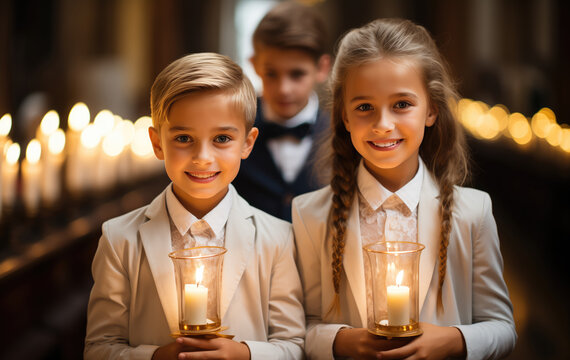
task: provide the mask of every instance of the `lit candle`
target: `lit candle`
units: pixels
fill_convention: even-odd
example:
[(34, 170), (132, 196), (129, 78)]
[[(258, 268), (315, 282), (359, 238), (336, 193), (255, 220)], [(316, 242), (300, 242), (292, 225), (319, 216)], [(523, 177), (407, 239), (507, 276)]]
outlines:
[(29, 143), (26, 149), (26, 156), (22, 164), (22, 179), (23, 191), (22, 195), (26, 211), (28, 215), (33, 216), (37, 213), (39, 205), (41, 190), (40, 186), (42, 175), (42, 164), (40, 163), (41, 151), (41, 145), (38, 139), (32, 139)]
[(4, 151), (5, 158), (2, 165), (2, 201), (4, 206), (8, 209), (12, 209), (14, 206), (17, 191), (16, 184), (19, 168), (20, 147), (19, 144), (8, 141), (5, 146)]
[(3, 191), (2, 189), (3, 185), (2, 174), (2, 164), (4, 160), (4, 149), (7, 142), (9, 140), (8, 135), (10, 132), (12, 123), (12, 119), (10, 114), (4, 114), (0, 119), (0, 218), (2, 217), (1, 212), (2, 214), (2, 202), (3, 194), (2, 196)]
[(80, 185), (80, 190), (91, 190), (96, 186), (98, 166), (98, 163), (101, 151), (99, 144), (100, 144), (101, 138), (98, 128), (94, 124), (90, 124), (81, 132), (80, 142), (80, 146), (78, 151), (78, 155), (80, 164), (79, 168), (81, 176)]
[(86, 128), (90, 121), (90, 115), (88, 107), (83, 103), (79, 102), (72, 107), (68, 117), (68, 130), (66, 134), (67, 152), (66, 177), (66, 182), (67, 186), (72, 193), (76, 194), (80, 193), (84, 186), (83, 181), (83, 169), (79, 153), (81, 132)]
[(200, 284), (203, 276), (204, 266), (201, 267), (196, 270), (196, 284), (185, 284), (185, 321), (187, 325), (201, 325), (207, 323), (207, 310), (208, 288), (207, 288)]
[(61, 193), (61, 168), (64, 160), (63, 153), (65, 146), (65, 134), (62, 129), (58, 129), (50, 135), (48, 139), (47, 152), (45, 155), (44, 167), (43, 172), (44, 172), (42, 184), (42, 202), (48, 207), (53, 206), (59, 198)]
[(401, 285), (403, 277), (403, 270), (400, 270), (396, 278), (396, 285), (387, 286), (387, 302), (388, 322), (390, 326), (400, 326), (409, 324), (410, 318), (410, 310), (409, 287)]
[(49, 110), (44, 116), (36, 133), (36, 137), (40, 142), (43, 148), (45, 149), (49, 140), (49, 136), (55, 132), (59, 127), (60, 123), (60, 119), (58, 113), (54, 110)]

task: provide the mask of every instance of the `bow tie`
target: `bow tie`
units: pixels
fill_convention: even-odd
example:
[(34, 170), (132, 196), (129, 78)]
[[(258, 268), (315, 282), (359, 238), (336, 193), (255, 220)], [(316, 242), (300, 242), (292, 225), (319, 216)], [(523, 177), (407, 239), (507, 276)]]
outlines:
[(260, 129), (260, 135), (268, 139), (278, 138), (284, 136), (291, 136), (296, 138), (300, 140), (310, 133), (311, 129), (311, 124), (307, 123), (303, 123), (294, 127), (286, 127), (276, 123), (272, 122), (265, 122)]

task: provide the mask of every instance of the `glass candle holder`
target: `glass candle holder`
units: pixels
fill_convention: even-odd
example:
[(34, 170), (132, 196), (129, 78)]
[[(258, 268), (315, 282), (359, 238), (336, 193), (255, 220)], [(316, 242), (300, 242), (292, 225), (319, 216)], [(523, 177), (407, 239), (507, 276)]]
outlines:
[(179, 329), (181, 335), (198, 335), (216, 332), (221, 329), (220, 303), (221, 283), (223, 256), (227, 251), (224, 247), (202, 246), (175, 251), (169, 254), (174, 264), (178, 298)]
[(372, 334), (390, 337), (405, 337), (421, 335), (422, 331), (419, 326), (419, 262), (421, 251), (426, 247), (422, 244), (410, 242), (399, 242), (385, 241), (364, 246), (370, 265), (369, 273), (372, 290), (367, 292), (372, 294), (373, 314), (374, 318), (373, 325), (369, 325), (369, 330)]

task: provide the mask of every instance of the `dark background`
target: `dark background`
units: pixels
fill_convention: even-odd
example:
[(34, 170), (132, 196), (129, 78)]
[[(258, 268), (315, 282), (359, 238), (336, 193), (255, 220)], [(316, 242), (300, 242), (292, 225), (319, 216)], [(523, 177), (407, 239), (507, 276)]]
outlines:
[[(149, 113), (149, 89), (156, 74), (171, 61), (189, 52), (213, 51), (236, 57), (233, 16), (239, 0), (82, 0), (1, 0), (0, 5), (0, 114), (11, 113), (14, 121), (11, 137), (23, 145), (29, 141), (44, 113), (51, 108), (59, 112), (64, 128), (71, 106), (79, 100), (87, 103), (93, 115), (104, 107), (130, 120)], [(405, 17), (424, 25), (433, 35), (450, 65), (462, 96), (490, 104), (503, 104), (512, 112), (520, 112), (529, 118), (542, 107), (553, 109), (559, 124), (570, 124), (570, 111), (565, 101), (570, 89), (570, 44), (565, 21), (569, 21), (569, 3), (563, 0), (368, 0), (303, 1), (312, 4), (327, 18), (331, 54), (338, 35), (378, 17)], [(469, 185), (489, 192), (492, 198), (505, 265), (505, 276), (513, 303), (519, 339), (515, 351), (508, 359), (566, 359), (570, 350), (570, 319), (566, 297), (569, 293), (567, 243), (570, 239), (570, 155), (536, 138), (522, 148), (505, 136), (489, 142), (469, 137), (473, 173)], [(168, 182), (165, 175), (133, 181), (104, 194), (93, 194), (79, 200), (64, 196), (59, 207), (32, 219), (26, 218), (21, 210), (2, 220), (0, 230), (0, 359), (75, 359), (81, 357), (85, 327), (86, 304), (91, 283), (90, 266), (103, 221), (149, 202)], [(34, 113), (29, 108), (44, 109)]]

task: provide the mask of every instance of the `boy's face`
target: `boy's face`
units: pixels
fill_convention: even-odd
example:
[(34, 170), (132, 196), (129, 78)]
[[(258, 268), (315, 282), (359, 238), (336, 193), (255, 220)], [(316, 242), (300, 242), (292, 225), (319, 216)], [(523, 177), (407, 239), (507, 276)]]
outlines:
[(330, 65), (330, 58), (324, 54), (316, 63), (312, 56), (304, 51), (295, 49), (284, 49), (260, 46), (256, 54), (251, 59), (256, 72), (262, 80), (264, 102), (280, 117), (286, 119), (293, 117), (305, 107), (316, 83), (322, 82), (326, 79)]
[(258, 133), (257, 128), (252, 128), (246, 135), (246, 127), (243, 113), (235, 108), (227, 94), (222, 91), (208, 91), (189, 94), (172, 104), (168, 116), (168, 120), (161, 126), (160, 133), (155, 128), (150, 128), (149, 133), (156, 157), (165, 161), (166, 172), (173, 183), (173, 191), (182, 204), (194, 215), (201, 218), (217, 205), (228, 191), (228, 186), (238, 173), (241, 159), (248, 158)]

